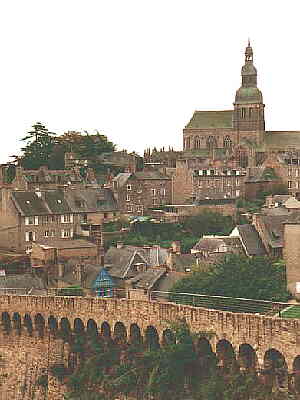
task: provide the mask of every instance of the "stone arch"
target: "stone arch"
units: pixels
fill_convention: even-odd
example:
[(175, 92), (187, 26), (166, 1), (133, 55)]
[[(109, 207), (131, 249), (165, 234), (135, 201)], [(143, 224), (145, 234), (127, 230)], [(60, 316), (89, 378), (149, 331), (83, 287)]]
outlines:
[(108, 338), (111, 337), (111, 328), (109, 324), (107, 323), (109, 322), (104, 321), (101, 325), (101, 330), (100, 328), (101, 336)]
[(93, 319), (89, 319), (87, 323), (87, 332), (88, 336), (93, 337), (98, 336), (98, 327), (96, 323)]
[(176, 344), (176, 337), (174, 333), (171, 329), (167, 328), (169, 329), (165, 329), (162, 334), (162, 344), (165, 345)]
[(43, 316), (39, 313), (35, 315), (34, 320), (34, 324), (35, 328), (38, 332), (39, 336), (42, 337), (44, 336), (45, 328), (45, 320)]
[(147, 349), (153, 350), (158, 349), (160, 346), (159, 340), (159, 336), (157, 331), (155, 327), (151, 326), (149, 326), (146, 328), (145, 335), (145, 345)]
[(129, 334), (130, 338), (130, 343), (133, 344), (142, 344), (143, 340), (140, 328), (139, 327), (137, 324), (134, 323), (130, 325), (130, 330)]
[(198, 355), (198, 364), (200, 369), (199, 372), (201, 376), (206, 376), (209, 372), (212, 366), (217, 364), (217, 358), (208, 339), (205, 337), (201, 337), (196, 341), (195, 348)]
[(63, 317), (60, 321), (60, 333), (61, 337), (64, 341), (68, 341), (70, 339), (71, 335), (71, 326), (69, 321), (68, 318)]
[(297, 393), (300, 393), (300, 355), (296, 356), (293, 362), (293, 380), (294, 388)]
[(232, 344), (227, 340), (226, 339), (221, 339), (218, 343), (217, 342), (216, 351), (220, 366), (226, 368), (230, 368), (234, 365), (236, 361), (235, 354)]
[(16, 312), (14, 312), (13, 315), (12, 319), (13, 325), (13, 327), (17, 332), (19, 334), (21, 333), (22, 325), (22, 320), (20, 314)]
[(200, 337), (197, 341), (196, 346), (197, 351), (200, 357), (204, 357), (212, 354), (213, 352), (212, 347), (208, 339), (204, 337)]
[(285, 358), (281, 352), (274, 348), (271, 348), (265, 352), (264, 359), (264, 369), (266, 380), (266, 384), (271, 387), (275, 385), (280, 387), (284, 387), (287, 383), (287, 377), (288, 369), (287, 364)]
[(10, 316), (8, 312), (2, 312), (1, 319), (2, 327), (3, 331), (9, 334), (12, 328), (12, 325)]
[(58, 324), (57, 320), (54, 316), (50, 315), (48, 319), (48, 328), (51, 334), (56, 334), (58, 330)]
[(255, 351), (251, 345), (244, 343), (239, 346), (239, 353), (238, 358), (240, 367), (243, 369), (255, 369), (258, 363), (257, 356)]
[(114, 331), (113, 336), (114, 334), (114, 338), (117, 342), (124, 343), (125, 343), (127, 339), (127, 331), (125, 325), (123, 324), (124, 323), (117, 321), (114, 327)]
[(24, 325), (26, 328), (29, 335), (31, 336), (33, 332), (33, 326), (31, 316), (29, 314), (25, 314), (23, 321)]
[(79, 318), (75, 318), (73, 327), (74, 327), (73, 331), (75, 332), (73, 333), (80, 335), (84, 334), (85, 330), (85, 327), (83, 321)]

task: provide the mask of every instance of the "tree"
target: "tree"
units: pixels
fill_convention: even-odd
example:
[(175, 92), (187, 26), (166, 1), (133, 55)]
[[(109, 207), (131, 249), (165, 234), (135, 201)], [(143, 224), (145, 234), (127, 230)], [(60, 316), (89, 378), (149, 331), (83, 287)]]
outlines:
[(200, 215), (189, 217), (187, 217), (183, 223), (183, 229), (196, 236), (200, 237), (206, 234), (218, 234), (223, 235), (229, 234), (234, 227), (234, 222), (232, 216), (225, 216), (217, 212), (210, 211), (205, 209)]
[(26, 137), (20, 140), (26, 142), (26, 146), (21, 149), (24, 153), (20, 160), (22, 166), (27, 169), (37, 169), (44, 165), (48, 165), (55, 143), (55, 133), (49, 131), (41, 122), (37, 122), (37, 123), (33, 125), (33, 130), (29, 131)]
[(289, 294), (286, 289), (285, 267), (279, 263), (275, 263), (266, 257), (257, 257), (249, 258), (245, 256), (237, 255), (232, 254), (227, 256), (218, 264), (207, 271), (199, 271), (177, 282), (170, 291), (178, 293), (188, 293), (213, 295), (275, 301), (285, 301), (289, 298)]

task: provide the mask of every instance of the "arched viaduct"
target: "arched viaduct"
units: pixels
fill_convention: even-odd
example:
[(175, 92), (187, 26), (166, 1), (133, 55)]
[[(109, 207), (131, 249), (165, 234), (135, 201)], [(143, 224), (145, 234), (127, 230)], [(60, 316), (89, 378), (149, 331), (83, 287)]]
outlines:
[[(145, 342), (150, 334), (156, 336), (158, 342), (163, 343), (164, 337), (172, 322), (185, 319), (191, 331), (207, 338), (213, 350), (217, 352), (221, 343), (231, 345), (238, 359), (245, 348), (250, 349), (257, 368), (262, 366), (267, 354), (274, 352), (280, 353), (284, 359), (289, 370), (300, 369), (300, 321), (249, 314), (234, 313), (163, 302), (122, 299), (106, 299), (83, 297), (52, 297), (4, 295), (0, 297), (0, 307), (2, 326), (0, 349), (0, 385), (5, 381), (6, 394), (2, 395), (1, 399), (25, 398), (21, 391), (17, 392), (16, 386), (28, 386), (29, 377), (36, 376), (33, 365), (40, 370), (66, 356), (60, 339), (51, 334), (57, 329), (84, 330), (95, 330), (101, 335), (124, 335), (129, 342), (139, 335)], [(58, 385), (49, 383), (48, 399), (59, 400), (62, 396)]]

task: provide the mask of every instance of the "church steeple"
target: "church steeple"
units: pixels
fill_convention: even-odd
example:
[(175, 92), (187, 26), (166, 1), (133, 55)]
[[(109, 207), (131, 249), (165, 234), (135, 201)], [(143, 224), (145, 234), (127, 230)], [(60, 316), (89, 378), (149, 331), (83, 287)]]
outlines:
[(245, 52), (245, 62), (241, 69), (242, 83), (241, 87), (236, 92), (234, 107), (234, 112), (233, 123), (234, 127), (238, 132), (238, 143), (243, 137), (261, 144), (263, 138), (262, 138), (265, 127), (264, 124), (264, 110), (263, 97), (261, 92), (257, 87), (257, 71), (253, 63), (253, 51), (249, 39)]

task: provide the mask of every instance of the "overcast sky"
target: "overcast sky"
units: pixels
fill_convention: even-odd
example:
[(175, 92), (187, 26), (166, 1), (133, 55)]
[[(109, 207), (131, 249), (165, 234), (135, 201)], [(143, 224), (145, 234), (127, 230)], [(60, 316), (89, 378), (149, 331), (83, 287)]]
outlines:
[(142, 153), (144, 148), (173, 145), (175, 149), (181, 149), (182, 130), (196, 109), (231, 109), (235, 93), (240, 85), (240, 70), (244, 60), (244, 51), (249, 36), (254, 52), (254, 62), (258, 70), (258, 86), (262, 90), (266, 107), (266, 130), (300, 130), (299, 96), (300, 92), (299, 17), (298, 0), (273, 1), (187, 0), (1, 0), (0, 5), (1, 61), (0, 66), (0, 114), (2, 145), (0, 161), (5, 162), (10, 154), (16, 154), (21, 146), (20, 139), (35, 121), (41, 121), (51, 130), (60, 134), (68, 130), (101, 130), (121, 149), (135, 150)]

